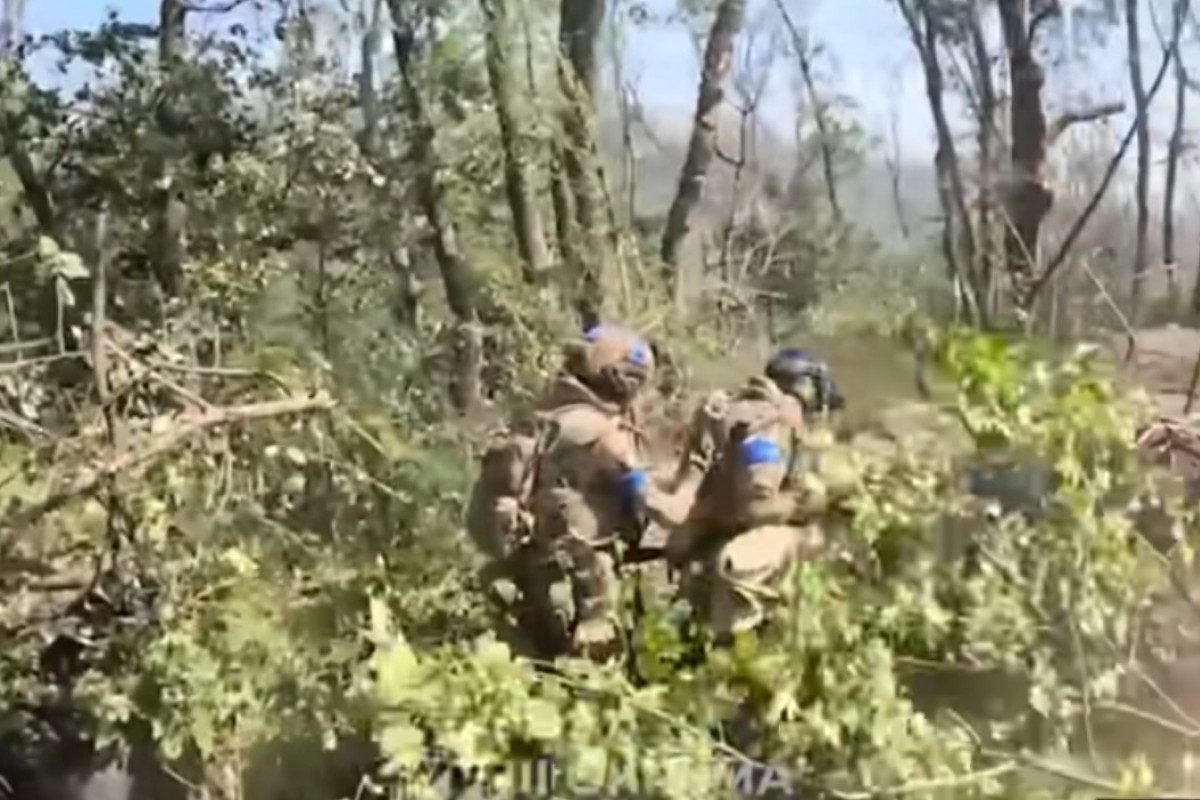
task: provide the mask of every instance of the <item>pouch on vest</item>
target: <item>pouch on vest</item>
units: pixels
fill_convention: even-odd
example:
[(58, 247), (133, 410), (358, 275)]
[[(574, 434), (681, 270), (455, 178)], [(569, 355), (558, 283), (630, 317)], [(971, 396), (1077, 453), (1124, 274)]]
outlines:
[(730, 515), (741, 527), (781, 520), (787, 516), (785, 490), (797, 463), (797, 444), (790, 429), (779, 422), (772, 422), (752, 432), (745, 424), (736, 426), (731, 433), (729, 444), (724, 460), (726, 464), (726, 479), (729, 485)]
[(467, 533), (489, 557), (502, 558), (532, 535), (532, 513), (530, 503), (539, 458), (543, 450), (546, 436), (546, 426), (541, 424), (535, 432), (518, 432), (507, 429), (495, 434), (480, 458), (479, 476), (473, 490), (467, 517)]

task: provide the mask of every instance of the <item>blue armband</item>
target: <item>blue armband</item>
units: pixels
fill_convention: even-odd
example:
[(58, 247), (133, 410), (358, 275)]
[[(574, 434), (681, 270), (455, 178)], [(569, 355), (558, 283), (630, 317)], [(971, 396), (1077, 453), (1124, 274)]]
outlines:
[(739, 451), (742, 462), (748, 466), (767, 464), (776, 464), (782, 462), (782, 452), (778, 443), (772, 439), (760, 436), (744, 439), (739, 446)]
[(622, 496), (630, 500), (641, 500), (645, 495), (649, 480), (649, 476), (645, 469), (639, 468), (632, 468), (623, 472), (618, 480)]

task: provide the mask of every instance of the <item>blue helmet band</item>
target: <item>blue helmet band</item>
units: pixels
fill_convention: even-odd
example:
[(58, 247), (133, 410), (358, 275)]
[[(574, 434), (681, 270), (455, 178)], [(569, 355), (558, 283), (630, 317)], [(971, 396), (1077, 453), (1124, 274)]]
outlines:
[[(637, 337), (631, 337), (630, 348), (626, 358), (628, 362), (637, 366), (648, 366), (652, 359), (652, 352), (649, 346), (641, 339)], [(588, 342), (595, 342), (605, 333), (613, 329), (609, 326), (602, 324), (597, 324), (587, 329), (583, 335)]]
[(750, 466), (781, 463), (783, 459), (782, 451), (778, 443), (773, 439), (761, 436), (754, 436), (743, 440), (739, 446), (739, 453), (742, 461), (745, 465)]

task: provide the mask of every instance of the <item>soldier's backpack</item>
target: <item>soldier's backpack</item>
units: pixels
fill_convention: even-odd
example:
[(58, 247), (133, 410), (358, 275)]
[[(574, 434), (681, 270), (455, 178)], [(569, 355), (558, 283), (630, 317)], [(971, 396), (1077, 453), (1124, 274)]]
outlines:
[(531, 520), (528, 509), (539, 440), (538, 430), (505, 428), (492, 433), (479, 461), (479, 472), (470, 497), (466, 517), (467, 533), (479, 549), (489, 558), (500, 559), (512, 552), (530, 533)]
[(787, 491), (801, 464), (800, 438), (804, 418), (799, 404), (765, 379), (752, 379), (749, 385), (726, 403), (707, 403), (706, 414), (716, 423), (715, 446), (717, 457), (701, 487), (693, 519), (700, 518), (704, 527), (730, 534), (761, 524), (784, 521), (788, 516), (792, 505)]
[(492, 433), (480, 460), (479, 476), (473, 488), (466, 517), (467, 533), (482, 551), (491, 558), (503, 558), (532, 535), (534, 519), (532, 503), (539, 472), (547, 456), (553, 456), (555, 439), (566, 430), (574, 429), (566, 438), (584, 442), (594, 435), (598, 438), (605, 428), (595, 426), (595, 416), (591, 405), (581, 403), (564, 405), (538, 415), (534, 421), (501, 429)]

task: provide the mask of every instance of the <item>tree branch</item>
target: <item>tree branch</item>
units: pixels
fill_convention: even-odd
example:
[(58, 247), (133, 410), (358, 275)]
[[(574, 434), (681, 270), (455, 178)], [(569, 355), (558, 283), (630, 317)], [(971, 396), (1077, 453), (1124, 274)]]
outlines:
[(130, 476), (139, 474), (165, 455), (200, 435), (218, 428), (272, 418), (332, 409), (337, 404), (325, 394), (309, 397), (295, 397), (282, 400), (211, 409), (198, 414), (180, 416), (174, 428), (153, 438), (144, 446), (115, 453), (92, 468), (83, 470), (67, 487), (51, 494), (43, 500), (0, 518), (0, 529), (22, 528), (33, 524), (42, 517), (63, 507), (77, 497), (91, 494), (106, 480), (118, 475)]
[[(1109, 163), (1099, 185), (1083, 210), (1076, 219), (1040, 276), (1035, 279), (1030, 291), (1030, 301), (1036, 298), (1065, 262), (1071, 250), (1102, 200), (1126, 153), (1135, 136), (1145, 109), (1141, 109), (1131, 123), (1116, 152)], [(1180, 26), (1175, 26), (1171, 41), (1163, 50), (1162, 58), (1154, 79), (1146, 92), (1147, 103), (1151, 102), (1162, 84), (1179, 44)], [(1184, 13), (1187, 0), (1176, 0), (1174, 11), (1176, 15)]]
[(1123, 113), (1126, 109), (1126, 103), (1117, 101), (1079, 110), (1062, 113), (1050, 125), (1047, 137), (1047, 145), (1053, 145), (1065, 132), (1070, 127), (1078, 123), (1090, 122)]
[(1062, 12), (1061, 4), (1058, 2), (1049, 2), (1045, 6), (1032, 13), (1028, 28), (1028, 38), (1031, 42), (1035, 41), (1038, 29), (1042, 24)]
[(195, 3), (187, 3), (183, 4), (183, 10), (188, 13), (210, 13), (221, 14), (231, 12), (248, 1), (246, 0), (228, 0), (227, 2), (211, 5), (207, 5)]

